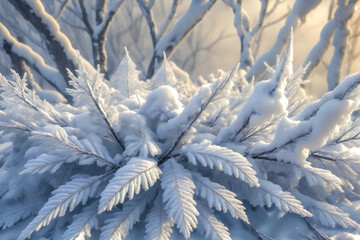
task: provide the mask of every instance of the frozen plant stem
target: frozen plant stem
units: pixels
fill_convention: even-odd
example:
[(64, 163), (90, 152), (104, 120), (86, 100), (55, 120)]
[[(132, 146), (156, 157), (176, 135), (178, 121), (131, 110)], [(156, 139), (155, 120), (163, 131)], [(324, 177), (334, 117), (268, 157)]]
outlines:
[(121, 140), (117, 135), (107, 117), (105, 112), (99, 104), (100, 103), (96, 100), (91, 87), (90, 86), (88, 82), (87, 83), (88, 87), (91, 98), (98, 111), (99, 111), (102, 116), (102, 117), (110, 130), (114, 138), (122, 148), (124, 150), (125, 150), (125, 146), (123, 142)]

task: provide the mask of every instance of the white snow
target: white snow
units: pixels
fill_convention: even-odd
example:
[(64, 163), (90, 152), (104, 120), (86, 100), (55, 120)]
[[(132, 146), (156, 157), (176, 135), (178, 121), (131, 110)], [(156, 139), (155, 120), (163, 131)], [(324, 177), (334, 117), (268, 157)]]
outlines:
[(61, 32), (60, 27), (58, 23), (51, 15), (47, 13), (43, 5), (40, 0), (25, 0), (27, 4), (31, 7), (35, 15), (41, 19), (42, 23), (46, 25), (53, 36), (60, 43), (63, 48), (65, 53), (69, 59), (71, 59), (72, 62), (77, 63), (77, 55), (76, 51), (72, 46), (71, 42), (65, 34)]
[(169, 86), (165, 85), (158, 88), (154, 90), (147, 96), (146, 103), (142, 105), (140, 109), (139, 108), (139, 113), (145, 116), (150, 121), (160, 120), (162, 122), (166, 122), (171, 119), (177, 116), (181, 113), (183, 109), (182, 104), (179, 100), (177, 91), (173, 88)]
[(159, 125), (156, 132), (160, 138), (165, 138), (168, 136), (174, 136), (178, 135), (180, 131), (184, 130), (195, 115), (200, 112), (201, 108), (206, 101), (210, 98), (212, 91), (209, 85), (203, 85), (200, 89), (197, 95), (193, 97), (189, 104), (181, 112), (180, 110), (181, 114), (171, 119), (165, 123)]
[(218, 144), (222, 142), (230, 141), (246, 127), (257, 127), (272, 121), (275, 117), (286, 113), (288, 101), (285, 95), (286, 79), (293, 74), (293, 69), (292, 65), (293, 57), (292, 32), (288, 46), (283, 57), (276, 70), (272, 78), (266, 81), (262, 81), (256, 84), (252, 93), (238, 114), (237, 119), (229, 126), (221, 130), (214, 142)]
[(204, 3), (204, 1), (200, 1), (196, 0), (197, 1), (192, 1), (187, 11), (176, 23), (172, 28), (170, 32), (169, 32), (160, 39), (156, 45), (155, 50), (155, 54), (159, 56), (165, 51), (166, 52), (168, 47), (176, 47), (181, 40), (187, 35), (189, 31), (205, 14), (213, 5), (217, 1), (213, 0), (209, 0)]
[(66, 93), (65, 88), (66, 90), (66, 84), (62, 76), (57, 69), (46, 64), (44, 60), (40, 55), (35, 52), (28, 46), (17, 41), (10, 33), (5, 26), (0, 23), (0, 38), (1, 42), (5, 40), (12, 44), (12, 51), (27, 60), (30, 64), (34, 65), (36, 69), (38, 69), (45, 78), (56, 86), (62, 93)]

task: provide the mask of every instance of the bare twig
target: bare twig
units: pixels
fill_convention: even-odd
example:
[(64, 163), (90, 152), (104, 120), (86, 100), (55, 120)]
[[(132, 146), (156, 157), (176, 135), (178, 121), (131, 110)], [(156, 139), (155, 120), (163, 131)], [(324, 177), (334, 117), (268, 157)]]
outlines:
[(58, 20), (59, 20), (66, 8), (71, 1), (72, 0), (64, 0), (59, 9), (59, 11), (55, 19)]

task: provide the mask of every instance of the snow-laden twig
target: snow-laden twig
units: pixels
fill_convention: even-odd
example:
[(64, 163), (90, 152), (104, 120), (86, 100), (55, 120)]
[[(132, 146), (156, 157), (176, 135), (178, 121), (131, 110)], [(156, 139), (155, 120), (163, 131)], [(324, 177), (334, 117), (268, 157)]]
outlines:
[(71, 1), (72, 0), (64, 0), (60, 7), (59, 8), (58, 12), (59, 13), (55, 14), (56, 18), (56, 20), (59, 20), (66, 8), (69, 4)]
[[(60, 31), (60, 27), (56, 20), (49, 14), (46, 11), (43, 5), (40, 0), (10, 0), (10, 2), (15, 8), (26, 20), (30, 22), (39, 33), (42, 36), (46, 39), (45, 43), (48, 50), (65, 82), (67, 84), (67, 68), (74, 71), (77, 66), (78, 62), (78, 58), (75, 50), (72, 46), (70, 41), (65, 34)], [(88, 68), (92, 68), (90, 64), (84, 59)]]
[(169, 13), (166, 19), (162, 25), (161, 26), (156, 36), (156, 39), (159, 39), (163, 37), (163, 36), (168, 30), (176, 15), (177, 8), (179, 3), (179, 0), (173, 0), (173, 2)]
[(292, 8), (291, 14), (287, 17), (285, 25), (281, 29), (278, 34), (277, 39), (275, 43), (272, 48), (265, 53), (260, 57), (258, 59), (247, 73), (246, 78), (250, 81), (254, 76), (256, 80), (265, 70), (265, 67), (263, 63), (265, 62), (271, 65), (275, 64), (276, 57), (281, 51), (287, 40), (290, 34), (291, 28), (295, 29), (298, 25), (300, 20), (304, 21), (308, 13), (314, 9), (320, 4), (320, 0), (311, 1), (303, 0), (296, 0)]
[(339, 83), (340, 75), (343, 59), (344, 59), (345, 49), (347, 42), (347, 38), (350, 32), (348, 21), (350, 20), (355, 10), (354, 6), (357, 2), (357, 0), (350, 0), (345, 6), (345, 1), (338, 1), (338, 8), (335, 13), (334, 19), (335, 23), (335, 28), (336, 28), (333, 40), (334, 52), (332, 59), (329, 65), (328, 76), (327, 74), (328, 90), (330, 91), (334, 89)]
[(245, 70), (253, 66), (254, 60), (252, 52), (252, 47), (254, 39), (255, 34), (257, 34), (264, 21), (268, 5), (268, 0), (261, 0), (261, 7), (258, 21), (253, 28), (250, 28), (250, 24), (249, 19), (246, 12), (242, 7), (242, 1), (228, 0), (222, 0), (233, 9), (234, 15), (234, 25), (236, 28), (240, 41), (241, 48), (240, 57), (240, 68)]
[(46, 64), (44, 60), (39, 54), (35, 52), (28, 46), (18, 41), (12, 36), (8, 30), (4, 25), (0, 23), (0, 39), (3, 44), (7, 44), (11, 52), (20, 57), (26, 60), (26, 62), (38, 72), (51, 84), (63, 94), (67, 94), (65, 90), (67, 86), (64, 80), (64, 76), (56, 69)]
[(286, 112), (287, 102), (284, 91), (286, 85), (287, 77), (292, 74), (293, 49), (292, 48), (292, 34), (291, 36), (286, 51), (273, 76), (270, 80), (261, 82), (256, 85), (252, 93), (240, 111), (236, 120), (227, 127), (221, 130), (215, 140), (217, 144), (222, 142), (231, 141), (236, 137), (243, 133), (243, 130), (248, 127), (257, 127), (271, 121), (273, 118)]
[[(159, 67), (163, 60), (163, 53), (164, 51), (169, 58), (174, 52), (180, 43), (189, 33), (195, 26), (205, 15), (212, 7), (215, 4), (216, 0), (208, 0), (204, 1), (192, 0), (192, 1), (187, 11), (176, 23), (169, 32), (159, 39), (155, 47), (154, 48), (154, 52), (149, 65), (147, 72), (146, 78), (149, 79), (153, 76), (157, 68)], [(174, 8), (178, 5), (173, 5)]]
[(317, 67), (324, 55), (326, 50), (329, 48), (332, 37), (335, 31), (335, 21), (332, 19), (324, 26), (320, 34), (320, 39), (318, 43), (314, 46), (308, 55), (304, 63), (304, 65), (310, 64), (306, 71), (304, 75), (304, 79), (308, 79), (313, 70)]

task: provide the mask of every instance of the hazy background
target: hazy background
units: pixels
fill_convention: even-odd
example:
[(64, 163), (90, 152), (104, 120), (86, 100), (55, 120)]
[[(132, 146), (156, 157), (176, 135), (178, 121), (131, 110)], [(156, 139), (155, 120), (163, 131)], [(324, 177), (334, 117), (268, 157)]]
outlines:
[[(229, 70), (238, 62), (240, 53), (240, 42), (233, 23), (234, 17), (232, 9), (219, 0), (210, 11), (183, 42), (171, 58), (177, 65), (190, 73), (193, 80), (200, 75), (206, 76), (210, 73), (214, 73), (218, 69)], [(108, 61), (110, 73), (114, 71), (124, 54), (124, 45), (128, 48), (131, 56), (142, 72), (146, 71), (152, 52), (152, 47), (148, 27), (143, 16), (142, 16), (135, 0), (127, 0), (121, 8), (108, 34), (107, 50), (109, 59)], [(294, 36), (295, 60), (295, 69), (301, 66), (312, 48), (319, 40), (320, 32), (328, 20), (330, 0), (323, 0), (320, 6), (311, 12), (296, 31)], [(25, 36), (25, 42), (42, 55), (49, 64), (53, 65), (52, 59), (46, 54), (46, 48), (43, 41), (32, 27), (22, 19), (13, 7), (7, 1), (3, 1), (0, 10), (0, 20), (10, 31), (15, 36)], [(88, 59), (92, 58), (91, 54), (90, 40), (79, 17), (79, 7), (77, 1), (73, 0), (59, 19), (61, 29), (70, 39), (74, 47), (80, 50), (83, 56)], [(264, 26), (277, 20), (279, 21), (263, 29), (261, 37), (253, 46), (258, 49), (255, 60), (263, 53), (272, 47), (277, 37), (278, 31), (284, 24), (286, 15), (290, 10), (295, 0), (283, 0), (269, 17), (265, 18)], [(333, 52), (332, 45), (328, 50), (324, 59), (310, 76), (311, 84), (307, 87), (310, 94), (317, 96), (327, 91), (326, 78), (326, 69)], [(350, 37), (343, 65), (342, 78), (351, 73), (359, 71), (360, 65), (358, 58), (357, 37)], [(155, 2), (154, 15), (159, 27), (167, 15), (172, 1), (159, 0)], [(244, 7), (250, 18), (251, 26), (256, 23), (260, 9), (260, 1), (254, 0), (244, 0)], [(48, 12), (54, 16), (58, 14), (59, 7), (63, 0), (42, 0)], [(4, 52), (0, 52), (0, 72), (6, 75), (9, 71), (10, 61)], [(356, 36), (360, 23), (358, 10), (350, 21)], [(190, 0), (182, 0), (179, 5), (178, 18), (184, 13), (190, 4)], [(269, 0), (269, 10), (273, 7), (275, 0)], [(94, 4), (92, 0), (88, 0), (87, 4)]]

